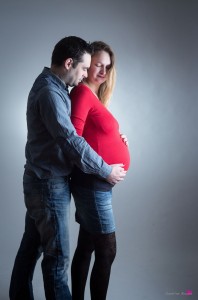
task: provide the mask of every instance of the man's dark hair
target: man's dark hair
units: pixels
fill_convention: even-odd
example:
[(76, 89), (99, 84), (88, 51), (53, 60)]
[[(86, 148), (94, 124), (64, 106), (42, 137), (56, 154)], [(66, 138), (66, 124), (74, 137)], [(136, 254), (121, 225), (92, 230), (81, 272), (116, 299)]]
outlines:
[(78, 63), (82, 61), (82, 58), (83, 54), (87, 53), (92, 54), (92, 49), (91, 45), (81, 38), (74, 36), (69, 36), (60, 40), (55, 46), (52, 54), (51, 63), (53, 65), (61, 66), (66, 59), (71, 58), (73, 59), (73, 67), (75, 68)]

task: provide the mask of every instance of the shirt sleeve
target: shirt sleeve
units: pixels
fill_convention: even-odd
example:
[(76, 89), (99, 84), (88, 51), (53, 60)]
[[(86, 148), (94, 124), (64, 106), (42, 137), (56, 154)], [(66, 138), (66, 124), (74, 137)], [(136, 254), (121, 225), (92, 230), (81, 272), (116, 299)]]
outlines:
[(83, 135), (83, 132), (85, 124), (89, 111), (90, 110), (92, 106), (90, 100), (90, 94), (89, 90), (88, 90), (82, 86), (78, 86), (72, 90), (70, 94), (71, 102), (71, 120), (78, 134), (81, 136)]
[(47, 89), (42, 92), (38, 98), (38, 107), (40, 115), (50, 135), (52, 136), (56, 143), (58, 143), (66, 158), (70, 160), (74, 164), (78, 166), (83, 172), (97, 175), (103, 178), (107, 178), (112, 171), (112, 167), (105, 162), (89, 145), (84, 138), (78, 135), (71, 121), (68, 108), (68, 104), (70, 101), (69, 96), (65, 97), (60, 93), (56, 90), (51, 89)]

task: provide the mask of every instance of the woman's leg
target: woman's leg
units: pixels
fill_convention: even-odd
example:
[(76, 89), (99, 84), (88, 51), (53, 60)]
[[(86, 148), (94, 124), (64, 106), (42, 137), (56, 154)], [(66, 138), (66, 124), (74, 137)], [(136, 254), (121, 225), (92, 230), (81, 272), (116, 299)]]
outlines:
[(115, 232), (108, 234), (98, 234), (93, 235), (94, 237), (95, 256), (95, 260), (91, 275), (90, 284), (91, 296), (91, 300), (105, 300), (109, 283), (109, 281), (111, 270), (111, 266), (114, 260), (116, 253), (116, 239)]
[(86, 282), (89, 270), (90, 263), (91, 259), (91, 255), (94, 249), (93, 239), (93, 235), (84, 230), (80, 227), (78, 239), (78, 242), (72, 262), (71, 270), (72, 284), (72, 300), (84, 300), (84, 295)]
[(77, 185), (72, 185), (72, 192), (75, 202), (77, 214), (76, 215), (76, 221), (85, 229), (80, 231), (77, 249), (76, 250), (72, 264), (72, 300), (84, 300), (84, 292), (91, 259), (91, 253), (95, 251), (95, 260), (90, 279), (91, 300), (105, 300), (107, 292), (112, 264), (116, 254), (115, 224), (112, 207), (112, 190), (97, 190), (88, 188), (84, 188)]

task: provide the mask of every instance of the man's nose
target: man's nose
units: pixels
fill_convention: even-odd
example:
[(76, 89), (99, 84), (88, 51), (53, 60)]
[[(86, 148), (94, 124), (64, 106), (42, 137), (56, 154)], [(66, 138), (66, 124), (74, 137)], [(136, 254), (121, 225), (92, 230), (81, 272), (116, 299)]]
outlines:
[(88, 74), (88, 71), (86, 70), (83, 75), (83, 78), (87, 78)]

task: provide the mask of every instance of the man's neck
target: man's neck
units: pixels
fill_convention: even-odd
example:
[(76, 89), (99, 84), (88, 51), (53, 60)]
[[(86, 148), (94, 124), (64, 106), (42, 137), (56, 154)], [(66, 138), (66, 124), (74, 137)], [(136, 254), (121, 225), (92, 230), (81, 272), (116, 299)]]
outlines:
[(65, 80), (65, 75), (64, 70), (60, 67), (58, 67), (54, 65), (52, 65), (50, 69), (52, 73), (58, 77), (59, 79), (65, 83), (66, 83)]

